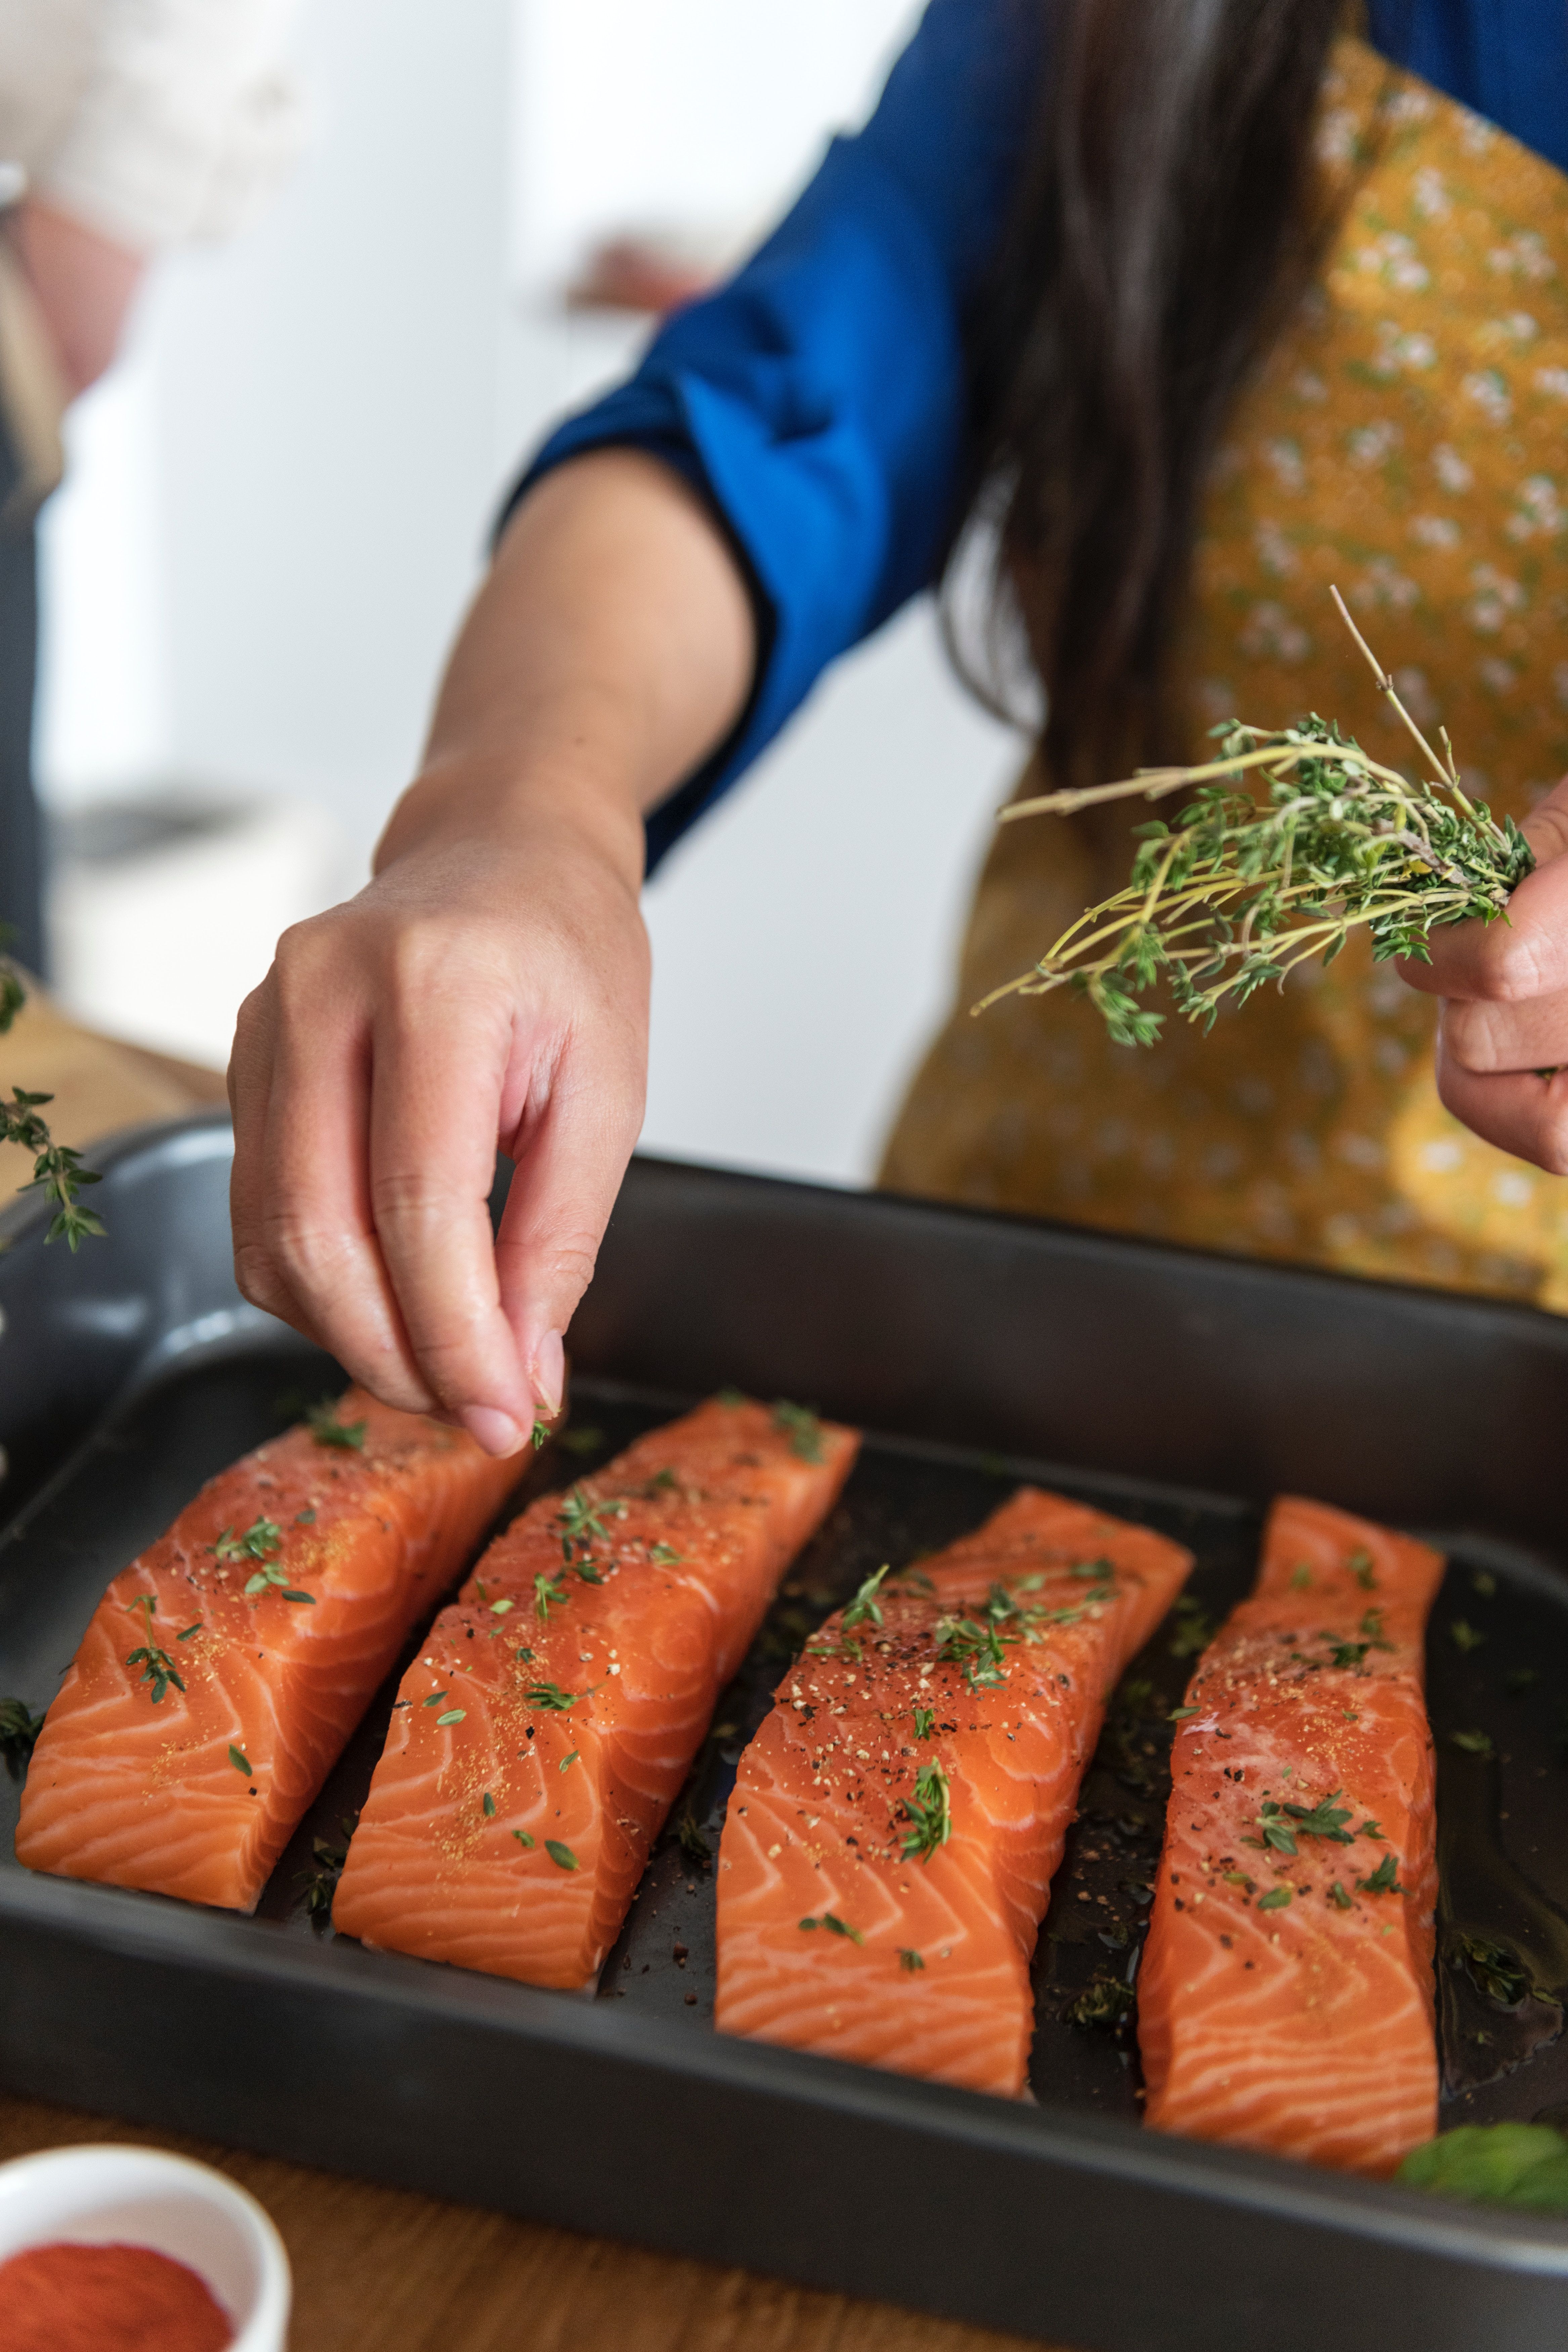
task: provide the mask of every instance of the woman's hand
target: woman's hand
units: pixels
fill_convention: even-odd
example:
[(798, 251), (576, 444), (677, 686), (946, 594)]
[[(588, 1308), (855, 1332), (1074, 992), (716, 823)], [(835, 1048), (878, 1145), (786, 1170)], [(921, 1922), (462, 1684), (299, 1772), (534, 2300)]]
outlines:
[(1521, 825), (1540, 863), (1511, 896), (1507, 921), (1465, 923), (1433, 931), (1430, 965), (1405, 961), (1399, 969), (1413, 986), (1441, 998), (1436, 1061), (1437, 1089), (1447, 1108), (1482, 1139), (1554, 1174), (1568, 1174), (1568, 784), (1565, 778)]
[(28, 196), (6, 216), (6, 232), (33, 291), (71, 396), (81, 394), (107, 370), (119, 348), (130, 307), (145, 268), (144, 257), (41, 199)]
[[(284, 934), (271, 974), (242, 1009), (231, 1072), (237, 1150), (233, 1201), (237, 1273), (245, 1295), (318, 1340), (384, 1401), (409, 1410), (448, 1409), (493, 1453), (517, 1451), (539, 1409), (555, 1412), (563, 1385), (563, 1336), (584, 1287), (642, 1119), (649, 961), (637, 901), (640, 844), (606, 856), (571, 825), (537, 821), (487, 832), (442, 826), (389, 862), (358, 898)], [(519, 1164), (498, 1244), (493, 1247), (488, 1204), (498, 1144)]]
[[(748, 693), (754, 647), (751, 602), (732, 560), (699, 499), (657, 461), (616, 450), (549, 475), (519, 509), (459, 642), (440, 698), (425, 769), (387, 826), (371, 885), (353, 900), (284, 934), (272, 971), (242, 1009), (229, 1077), (237, 1139), (232, 1198), (237, 1280), (245, 1295), (316, 1340), (387, 1403), (457, 1419), (494, 1454), (513, 1453), (562, 1399), (564, 1332), (584, 1289), (640, 1125), (646, 1078), (649, 950), (641, 919), (642, 814), (730, 731)], [(487, 1205), (498, 1144), (517, 1164), (499, 1240), (492, 1244)]]

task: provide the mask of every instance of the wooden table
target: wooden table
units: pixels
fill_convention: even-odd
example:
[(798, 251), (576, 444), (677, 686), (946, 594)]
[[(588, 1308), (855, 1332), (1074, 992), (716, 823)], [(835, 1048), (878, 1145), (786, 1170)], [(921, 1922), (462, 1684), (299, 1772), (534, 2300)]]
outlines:
[[(0, 2159), (81, 2140), (111, 2139), (172, 2147), (216, 2164), (255, 2193), (270, 2211), (289, 2247), (297, 2292), (290, 2352), (1026, 2352), (1021, 2340), (566, 2232), (21, 2099), (0, 2097)], [(57, 1141), (85, 1146), (117, 1126), (194, 1110), (226, 1098), (221, 1076), (86, 1034), (37, 996), (0, 1044), (0, 1087), (54, 1092), (49, 1116)], [(0, 1146), (0, 1202), (31, 1173), (20, 1152)]]

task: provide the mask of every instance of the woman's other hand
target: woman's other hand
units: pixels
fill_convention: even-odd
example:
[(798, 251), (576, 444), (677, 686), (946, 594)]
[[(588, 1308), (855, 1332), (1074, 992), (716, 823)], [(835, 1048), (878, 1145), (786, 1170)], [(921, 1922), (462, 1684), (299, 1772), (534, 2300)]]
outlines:
[(1539, 864), (1512, 894), (1507, 920), (1465, 923), (1433, 931), (1430, 965), (1405, 961), (1400, 971), (1414, 986), (1441, 998), (1436, 1058), (1437, 1088), (1446, 1108), (1483, 1139), (1555, 1175), (1568, 1172), (1568, 781), (1564, 778), (1521, 825)]
[[(641, 1121), (646, 1077), (649, 951), (639, 911), (644, 814), (729, 733), (745, 703), (754, 656), (752, 608), (737, 567), (699, 499), (656, 460), (612, 450), (565, 466), (533, 489), (514, 518), (457, 647), (437, 707), (425, 767), (388, 824), (372, 883), (353, 901), (285, 933), (271, 973), (242, 1008), (229, 1079), (236, 1130), (233, 1213), (237, 1279), (246, 1296), (317, 1341), (389, 1404), (445, 1413), (498, 1454), (516, 1451), (562, 1398), (563, 1335), (584, 1287)], [(498, 1145), (517, 1163), (500, 1234), (493, 1244), (487, 1206)]]
[(130, 306), (145, 269), (144, 257), (75, 217), (37, 198), (27, 197), (6, 216), (5, 230), (30, 286), (70, 395), (79, 395), (107, 370), (119, 348)]

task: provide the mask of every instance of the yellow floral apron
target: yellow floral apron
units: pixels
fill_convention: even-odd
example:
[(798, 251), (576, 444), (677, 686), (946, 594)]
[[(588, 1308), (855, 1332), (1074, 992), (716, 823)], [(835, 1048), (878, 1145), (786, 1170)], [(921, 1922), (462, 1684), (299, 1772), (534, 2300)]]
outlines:
[[(1181, 672), (1198, 688), (1194, 731), (1229, 715), (1274, 727), (1310, 709), (1337, 719), (1379, 757), (1408, 767), (1408, 744), (1331, 607), (1328, 584), (1337, 582), (1421, 724), (1447, 726), (1468, 790), (1519, 818), (1568, 770), (1568, 176), (1453, 101), (1348, 41), (1337, 49), (1319, 130), (1321, 162), (1349, 193), (1326, 268), (1238, 404), (1206, 499)], [(1173, 1016), (1152, 1050), (1111, 1045), (1092, 1009), (1068, 990), (969, 1014), (985, 991), (1031, 965), (1100, 889), (1088, 840), (1075, 822), (1046, 816), (1001, 829), (977, 887), (953, 1013), (934, 1044), (894, 1127), (880, 1181), (889, 1188), (1383, 1276), (1492, 1292), (1568, 1311), (1568, 1181), (1545, 1176), (1471, 1137), (1438, 1104), (1432, 1074), (1436, 1010), (1354, 941), (1326, 973), (1312, 970), (1226, 1016), (1207, 1039)]]

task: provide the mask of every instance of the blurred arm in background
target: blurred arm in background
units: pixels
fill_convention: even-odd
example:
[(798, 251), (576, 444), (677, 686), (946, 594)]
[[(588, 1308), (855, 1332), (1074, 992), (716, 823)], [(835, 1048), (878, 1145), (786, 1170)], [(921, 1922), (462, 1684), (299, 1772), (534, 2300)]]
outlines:
[(59, 477), (62, 410), (110, 365), (149, 257), (168, 246), (232, 235), (256, 215), (300, 148), (305, 109), (280, 60), (300, 0), (4, 0), (0, 7), (0, 164), (19, 180), (21, 196), (0, 218), (0, 920), (20, 961), (44, 968), (39, 826), (29, 772), (37, 626), (34, 516)]

